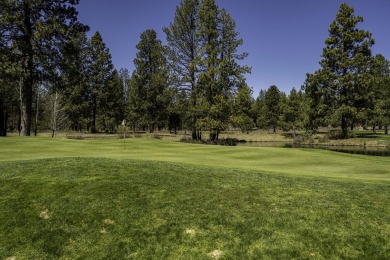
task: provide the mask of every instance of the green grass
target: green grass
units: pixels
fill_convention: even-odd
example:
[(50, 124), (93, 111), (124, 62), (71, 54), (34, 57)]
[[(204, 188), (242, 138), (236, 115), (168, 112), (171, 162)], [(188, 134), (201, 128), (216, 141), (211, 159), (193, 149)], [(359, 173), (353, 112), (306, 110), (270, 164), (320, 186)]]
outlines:
[(62, 139), (13, 137), (0, 139), (0, 259), (11, 257), (18, 259), (209, 259), (218, 255), (223, 259), (262, 259), (266, 258), (295, 259), (390, 259), (390, 158), (358, 156), (317, 150), (208, 146), (178, 143), (151, 139), (128, 139), (124, 150), (123, 140), (78, 141)]

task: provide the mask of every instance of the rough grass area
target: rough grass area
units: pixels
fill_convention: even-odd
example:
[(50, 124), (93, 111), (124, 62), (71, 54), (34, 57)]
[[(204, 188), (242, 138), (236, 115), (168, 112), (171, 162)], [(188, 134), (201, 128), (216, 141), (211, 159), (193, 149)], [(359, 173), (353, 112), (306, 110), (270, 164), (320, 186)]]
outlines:
[[(0, 258), (29, 259), (159, 259), (163, 258), (180, 259), (329, 259), (349, 258), (370, 259), (390, 259), (390, 183), (386, 181), (382, 183), (312, 178), (263, 173), (255, 170), (244, 170), (202, 166), (192, 164), (100, 158), (59, 158), (38, 160), (0, 162)], [(357, 162), (364, 159), (356, 157)]]

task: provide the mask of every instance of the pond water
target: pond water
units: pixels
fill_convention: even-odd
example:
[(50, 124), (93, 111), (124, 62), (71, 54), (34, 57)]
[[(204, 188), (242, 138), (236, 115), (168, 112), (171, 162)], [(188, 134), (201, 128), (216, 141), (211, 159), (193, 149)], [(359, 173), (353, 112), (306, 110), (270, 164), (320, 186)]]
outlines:
[(297, 148), (320, 149), (333, 151), (338, 152), (354, 154), (358, 154), (374, 156), (390, 156), (390, 149), (385, 147), (374, 147), (352, 146), (337, 146), (317, 145), (297, 144), (289, 142), (261, 142), (258, 141), (254, 142), (241, 142), (237, 143), (238, 146), (261, 147), (268, 147), (291, 148)]

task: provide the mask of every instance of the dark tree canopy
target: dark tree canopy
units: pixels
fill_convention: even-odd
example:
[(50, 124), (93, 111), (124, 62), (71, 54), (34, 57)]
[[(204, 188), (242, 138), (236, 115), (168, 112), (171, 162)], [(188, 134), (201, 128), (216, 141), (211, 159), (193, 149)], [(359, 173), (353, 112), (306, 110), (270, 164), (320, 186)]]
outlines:
[(77, 12), (74, 6), (78, 4), (78, 0), (54, 0), (50, 1), (28, 0), (17, 0), (13, 1), (1, 1), (0, 18), (0, 27), (2, 31), (1, 46), (6, 49), (9, 63), (8, 72), (18, 82), (20, 90), (21, 132), (22, 135), (30, 135), (32, 119), (32, 114), (33, 92), (35, 86), (42, 80), (53, 75), (58, 69), (59, 61), (61, 57), (61, 47), (67, 38), (69, 29), (82, 31), (87, 29), (77, 22)]

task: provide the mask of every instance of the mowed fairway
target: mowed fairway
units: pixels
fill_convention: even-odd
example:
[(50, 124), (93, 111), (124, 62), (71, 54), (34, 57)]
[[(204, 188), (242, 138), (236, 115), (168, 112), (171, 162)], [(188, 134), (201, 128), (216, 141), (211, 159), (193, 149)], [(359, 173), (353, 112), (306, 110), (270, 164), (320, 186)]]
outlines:
[(390, 259), (390, 158), (342, 154), (328, 151), (267, 148), (204, 146), (144, 138), (127, 138), (125, 148), (122, 140), (98, 140), (92, 141), (57, 139), (38, 137), (25, 138), (9, 137), (0, 139), (0, 258), (29, 259), (158, 259), (261, 259), (268, 258), (291, 259), (335, 259), (339, 258)]

